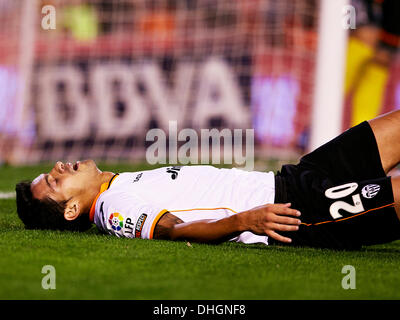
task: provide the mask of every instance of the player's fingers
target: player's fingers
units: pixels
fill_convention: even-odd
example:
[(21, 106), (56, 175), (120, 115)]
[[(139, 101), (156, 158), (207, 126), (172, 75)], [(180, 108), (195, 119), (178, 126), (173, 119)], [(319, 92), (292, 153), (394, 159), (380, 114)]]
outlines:
[(301, 220), (299, 219), (287, 217), (283, 216), (275, 215), (274, 220), (274, 222), (281, 224), (292, 225), (299, 225), (301, 224)]
[(278, 208), (280, 207), (281, 208), (286, 208), (291, 206), (291, 203), (276, 203), (274, 204), (269, 204), (271, 205)]
[(288, 225), (284, 224), (274, 223), (271, 228), (274, 230), (281, 231), (296, 231), (300, 228), (299, 227), (298, 225)]
[(269, 236), (278, 241), (286, 243), (290, 243), (293, 241), (290, 238), (282, 236), (275, 232), (271, 230), (266, 234)]
[(283, 206), (276, 206), (275, 208), (274, 206), (274, 211), (276, 214), (283, 215), (300, 216), (301, 214), (299, 210), (294, 209)]

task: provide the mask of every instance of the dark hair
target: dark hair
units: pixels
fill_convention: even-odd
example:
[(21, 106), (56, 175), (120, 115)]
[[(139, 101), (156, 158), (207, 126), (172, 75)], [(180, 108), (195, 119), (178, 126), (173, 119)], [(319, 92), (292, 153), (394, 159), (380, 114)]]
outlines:
[(92, 224), (89, 219), (89, 215), (81, 215), (76, 219), (71, 221), (64, 219), (64, 209), (65, 211), (67, 201), (58, 202), (48, 197), (41, 200), (34, 198), (31, 189), (31, 181), (22, 181), (16, 185), (16, 192), (17, 212), (19, 217), (22, 221), (27, 229), (49, 229), (58, 230), (81, 231), (85, 231), (89, 229)]

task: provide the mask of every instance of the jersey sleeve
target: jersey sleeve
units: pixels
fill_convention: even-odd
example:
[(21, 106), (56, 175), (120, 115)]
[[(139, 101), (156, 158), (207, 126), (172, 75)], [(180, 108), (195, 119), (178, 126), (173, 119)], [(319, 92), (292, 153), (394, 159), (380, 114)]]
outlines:
[(97, 201), (95, 211), (94, 222), (99, 229), (103, 232), (121, 237), (133, 238), (152, 239), (155, 227), (160, 218), (167, 212), (167, 210), (142, 201), (136, 197), (127, 193), (115, 192), (107, 192), (107, 191), (100, 195)]

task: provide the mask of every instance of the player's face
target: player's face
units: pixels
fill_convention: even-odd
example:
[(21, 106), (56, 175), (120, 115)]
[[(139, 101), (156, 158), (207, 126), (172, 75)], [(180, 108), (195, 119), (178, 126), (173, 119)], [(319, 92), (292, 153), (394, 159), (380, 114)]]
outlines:
[(86, 160), (81, 162), (79, 161), (74, 164), (70, 163), (63, 163), (58, 161), (49, 173), (39, 175), (32, 183), (31, 188), (34, 198), (41, 199), (48, 197), (56, 201), (70, 200), (72, 198), (85, 198), (85, 195), (92, 195), (94, 187), (97, 191), (98, 186), (96, 183), (101, 172), (97, 167), (93, 160)]

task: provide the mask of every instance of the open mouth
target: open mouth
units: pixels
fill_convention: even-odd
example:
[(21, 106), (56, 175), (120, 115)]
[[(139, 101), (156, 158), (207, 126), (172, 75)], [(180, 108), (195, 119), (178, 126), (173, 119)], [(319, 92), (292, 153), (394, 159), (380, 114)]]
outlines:
[(78, 160), (73, 166), (73, 170), (76, 171), (79, 169), (79, 164), (80, 164)]

